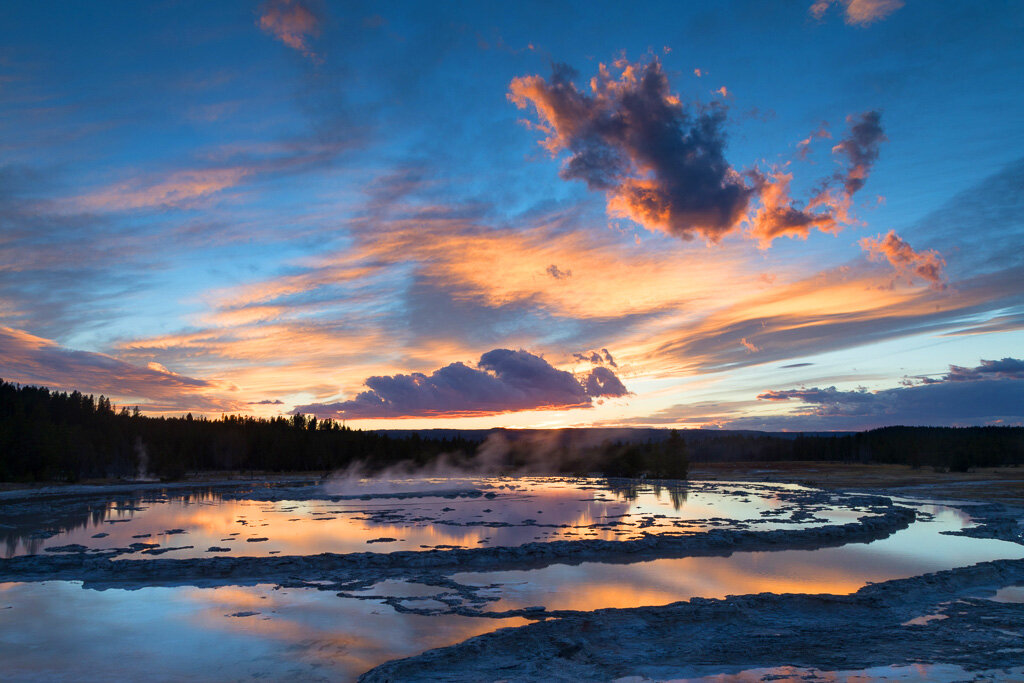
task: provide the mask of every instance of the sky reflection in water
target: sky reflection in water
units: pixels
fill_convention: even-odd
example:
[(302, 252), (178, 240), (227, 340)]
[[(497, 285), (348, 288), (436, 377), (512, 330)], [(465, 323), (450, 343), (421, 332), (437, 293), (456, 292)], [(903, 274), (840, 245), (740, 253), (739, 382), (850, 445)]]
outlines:
[[(455, 643), (498, 628), (525, 624), (527, 620), (399, 613), (379, 599), (341, 598), (333, 591), (274, 589), (270, 586), (148, 587), (131, 590), (83, 590), (80, 582), (0, 584), (0, 658), (8, 679), (103, 680), (118, 676), (200, 680), (251, 678), (348, 679), (384, 661)], [(182, 527), (189, 532), (151, 539), (195, 548), (171, 556), (187, 557), (237, 531), (239, 554), (263, 554), (276, 548), (289, 553), (396, 549), (393, 543), (366, 546), (366, 540), (393, 530), (408, 548), (419, 541), (468, 545), (482, 539), (507, 545), (592, 531), (602, 538), (631, 537), (638, 522), (660, 514), (669, 531), (710, 528), (721, 518), (751, 520), (751, 529), (796, 525), (773, 520), (772, 513), (792, 507), (779, 493), (801, 488), (692, 482), (685, 497), (650, 488), (610, 490), (581, 481), (531, 479), (479, 482), (503, 494), (496, 498), (436, 498), (269, 502), (225, 500), (211, 492), (178, 496), (149, 495), (54, 514), (75, 520), (63, 534), (36, 542), (36, 547), (91, 540), (90, 547), (113, 547), (141, 534)], [(849, 593), (866, 584), (995, 559), (1023, 557), (1024, 549), (1011, 543), (941, 534), (970, 525), (970, 515), (944, 506), (924, 506), (934, 516), (880, 541), (824, 549), (736, 553), (728, 557), (699, 557), (620, 564), (587, 563), (522, 571), (460, 573), (451, 578), (470, 586), (501, 584), (478, 594), (499, 598), (485, 609), (496, 610), (542, 605), (548, 609), (591, 609), (664, 604), (689, 598), (765, 592)], [(437, 587), (389, 579), (355, 595), (425, 597), (438, 594)], [(481, 519), (521, 524), (526, 519), (570, 526), (550, 528), (529, 525), (491, 528), (445, 525)], [(8, 551), (25, 552), (24, 534), (40, 522), (18, 518), (14, 534), (8, 534)], [(857, 510), (816, 511), (812, 524), (855, 518)], [(395, 510), (400, 522), (379, 524), (367, 510)], [(584, 525), (618, 519), (630, 521), (625, 531), (617, 527), (582, 529)], [(257, 534), (272, 539), (255, 545), (241, 539)], [(413, 607), (442, 607), (426, 599)], [(99, 531), (110, 533), (105, 539), (91, 539)], [(506, 487), (512, 485), (523, 487), (511, 495)]]
[[(538, 478), (494, 479), (469, 480), (464, 486), (498, 496), (355, 499), (351, 500), (285, 500), (273, 502), (225, 499), (215, 490), (185, 493), (153, 492), (103, 502), (81, 503), (43, 520), (36, 516), (3, 520), (12, 527), (1, 531), (3, 557), (45, 552), (46, 548), (78, 544), (92, 551), (126, 547), (133, 543), (157, 543), (161, 550), (180, 548), (158, 556), (180, 558), (209, 556), (211, 546), (228, 550), (224, 554), (240, 556), (295, 555), (426, 549), (436, 547), (514, 546), (536, 541), (588, 539), (627, 540), (645, 533), (693, 533), (744, 521), (753, 528), (786, 528), (798, 526), (772, 514), (784, 507), (775, 494), (800, 488), (778, 485), (739, 489), (734, 483), (692, 484), (686, 487), (608, 486), (599, 481)], [(829, 521), (852, 521), (859, 513), (840, 509), (817, 513)], [(140, 560), (155, 556), (141, 551), (122, 556)], [(45, 529), (61, 530), (50, 538), (32, 537)], [(641, 527), (642, 517), (662, 515)]]

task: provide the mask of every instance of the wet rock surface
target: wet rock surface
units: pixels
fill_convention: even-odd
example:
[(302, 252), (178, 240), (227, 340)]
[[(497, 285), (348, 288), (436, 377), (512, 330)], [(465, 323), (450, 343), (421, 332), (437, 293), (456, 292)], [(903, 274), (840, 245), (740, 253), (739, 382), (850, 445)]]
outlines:
[[(789, 666), (848, 670), (895, 664), (940, 662), (958, 665), (969, 671), (1012, 668), (1021, 665), (1021, 643), (1024, 636), (1024, 604), (1000, 603), (970, 595), (980, 589), (1024, 583), (1024, 560), (1007, 560), (868, 586), (850, 596), (765, 594), (731, 597), (721, 600), (696, 598), (667, 606), (559, 614), (558, 618), (479, 636), (463, 643), (379, 666), (360, 677), (361, 682), (513, 680), (607, 681), (630, 676), (659, 680), (683, 677), (698, 663), (706, 669), (756, 663), (758, 667)], [(904, 623), (925, 612), (947, 617), (918, 626)]]

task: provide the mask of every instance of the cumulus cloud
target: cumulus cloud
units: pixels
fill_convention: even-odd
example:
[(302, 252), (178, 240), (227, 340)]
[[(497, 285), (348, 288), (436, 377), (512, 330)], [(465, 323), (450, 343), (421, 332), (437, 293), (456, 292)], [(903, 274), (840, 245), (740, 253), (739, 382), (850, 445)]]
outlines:
[(565, 65), (556, 65), (549, 81), (537, 75), (513, 78), (508, 97), (520, 108), (534, 107), (539, 122), (533, 125), (548, 135), (541, 143), (554, 156), (567, 152), (561, 173), (563, 178), (585, 181), (590, 189), (604, 192), (610, 215), (630, 219), (651, 230), (658, 230), (689, 240), (698, 234), (713, 242), (740, 225), (754, 191), (725, 159), (724, 108), (714, 105), (692, 112), (669, 88), (668, 79), (657, 57), (645, 63), (632, 63), (622, 58), (609, 67), (603, 63), (585, 91), (574, 84), (575, 71)]
[(447, 416), (454, 417), (489, 415), (526, 410), (586, 408), (592, 406), (594, 398), (623, 396), (629, 393), (612, 371), (602, 367), (595, 368), (582, 380), (571, 373), (554, 368), (545, 359), (523, 350), (495, 349), (482, 355), (475, 368), (458, 361), (428, 374), (418, 373), (371, 377), (365, 381), (368, 390), (360, 393), (352, 400), (329, 404), (313, 404), (295, 407), (295, 412), (345, 419)]
[(320, 34), (321, 19), (308, 3), (301, 0), (269, 0), (262, 5), (258, 22), (259, 27), (266, 33), (273, 36), (289, 47), (310, 58), (317, 58), (310, 48), (310, 40)]
[[(576, 72), (566, 65), (556, 65), (549, 80), (536, 75), (514, 78), (507, 97), (520, 108), (534, 108), (536, 121), (526, 123), (547, 135), (540, 143), (553, 156), (564, 155), (561, 176), (566, 180), (583, 180), (590, 189), (604, 193), (608, 213), (615, 218), (627, 218), (652, 231), (660, 231), (688, 240), (698, 235), (714, 243), (743, 224), (750, 225), (749, 234), (767, 248), (777, 236), (807, 237), (812, 229), (834, 233), (850, 222), (849, 211), (853, 195), (863, 187), (884, 139), (879, 112), (871, 111), (848, 117), (850, 132), (831, 151), (842, 160), (843, 170), (826, 179), (804, 207), (789, 196), (792, 175), (776, 168), (766, 173), (754, 168), (740, 172), (724, 156), (726, 108), (718, 101), (702, 107), (688, 107), (670, 89), (668, 79), (658, 58), (633, 63), (622, 57), (610, 66), (602, 64), (586, 89), (575, 85)], [(830, 136), (822, 127), (798, 145), (798, 155), (804, 155), (812, 138)]]
[(903, 6), (904, 0), (815, 0), (808, 11), (817, 19), (821, 19), (832, 5), (839, 5), (845, 10), (845, 22), (850, 25), (866, 26), (877, 21), (885, 18)]
[(926, 281), (935, 289), (945, 289), (946, 285), (944, 271), (945, 261), (936, 250), (915, 251), (910, 244), (898, 236), (894, 231), (890, 230), (884, 237), (864, 238), (860, 240), (860, 244), (871, 260), (887, 260), (893, 267), (899, 276), (904, 277), (911, 283), (916, 276)]

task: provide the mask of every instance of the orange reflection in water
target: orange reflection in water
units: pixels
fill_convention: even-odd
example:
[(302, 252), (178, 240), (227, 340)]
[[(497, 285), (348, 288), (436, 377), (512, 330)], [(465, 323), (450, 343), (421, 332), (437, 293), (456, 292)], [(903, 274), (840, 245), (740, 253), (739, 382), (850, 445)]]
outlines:
[[(530, 622), (524, 618), (486, 619), (456, 616), (423, 616), (397, 613), (390, 607), (373, 600), (339, 599), (331, 592), (322, 592), (309, 589), (291, 590), (269, 590), (264, 586), (191, 590), (185, 597), (201, 607), (189, 619), (196, 627), (257, 637), (285, 644), (308, 664), (354, 676), (391, 659), (413, 655), (429, 649), (451, 645), (475, 636), (509, 626), (520, 626)], [(259, 613), (246, 617), (230, 616), (251, 611)]]
[(456, 574), (454, 580), (471, 585), (503, 584), (500, 599), (488, 608), (495, 611), (539, 605), (552, 609), (585, 610), (659, 605), (697, 597), (713, 598), (767, 592), (778, 593), (850, 594), (869, 583), (909, 577), (997, 559), (1018, 559), (1024, 557), (1024, 548), (1006, 541), (945, 535), (940, 532), (959, 529), (965, 522), (954, 512), (937, 511), (935, 522), (920, 522), (885, 539), (868, 544), (856, 543), (834, 548), (764, 552), (738, 552), (726, 557), (693, 557), (624, 564), (586, 562), (576, 566), (557, 565), (535, 570)]

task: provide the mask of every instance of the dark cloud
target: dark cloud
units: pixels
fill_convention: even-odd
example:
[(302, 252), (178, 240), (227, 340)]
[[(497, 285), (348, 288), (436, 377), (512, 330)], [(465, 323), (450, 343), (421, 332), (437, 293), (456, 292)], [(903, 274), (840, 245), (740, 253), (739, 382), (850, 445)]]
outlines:
[(615, 75), (604, 64), (591, 82), (592, 95), (580, 90), (572, 81), (577, 75), (568, 65), (555, 65), (550, 81), (536, 75), (513, 79), (508, 97), (521, 109), (533, 105), (539, 119), (538, 128), (549, 135), (542, 144), (553, 154), (569, 152), (561, 173), (563, 178), (583, 180), (592, 189), (606, 192), (609, 213), (690, 240), (697, 234), (715, 242), (742, 222), (754, 191), (724, 158), (726, 110), (716, 104), (693, 112), (669, 90), (668, 80), (659, 60), (633, 64), (623, 59), (614, 63)]
[(785, 369), (805, 367), (813, 365), (813, 363), (807, 362), (800, 362), (796, 363), (788, 364), (780, 366), (780, 368)]
[(571, 373), (554, 368), (543, 358), (522, 350), (495, 349), (482, 355), (476, 367), (455, 363), (436, 370), (429, 376), (419, 373), (369, 377), (365, 383), (368, 389), (351, 400), (332, 404), (313, 404), (296, 407), (293, 411), (343, 419), (489, 415), (526, 410), (583, 408), (590, 407), (595, 397), (625, 396), (628, 392), (612, 371), (602, 367), (596, 368), (582, 381)]
[(249, 402), (248, 405), (283, 405), (282, 401), (278, 399), (271, 400), (269, 399), (263, 399), (265, 400)]
[(568, 278), (572, 276), (572, 270), (562, 270), (557, 267), (557, 265), (553, 264), (546, 269), (546, 273), (552, 277), (559, 280)]
[(602, 348), (599, 350), (589, 351), (582, 353), (574, 353), (573, 358), (582, 362), (587, 362), (596, 365), (601, 365), (606, 364), (617, 369), (617, 364), (607, 348)]
[(854, 415), (875, 414), (883, 404), (878, 393), (870, 393), (865, 390), (847, 391), (839, 391), (834, 386), (823, 389), (817, 388), (774, 391), (767, 391), (757, 396), (758, 400), (777, 401), (797, 400), (816, 406), (813, 410), (813, 414), (820, 415)]
[(887, 140), (881, 126), (881, 114), (876, 111), (870, 111), (857, 115), (851, 115), (846, 119), (850, 127), (850, 135), (834, 146), (832, 151), (845, 156), (848, 163), (846, 171), (839, 179), (843, 184), (845, 195), (851, 196), (863, 187), (873, 164), (878, 159), (880, 144)]
[[(718, 102), (701, 107), (687, 107), (669, 88), (668, 79), (658, 58), (634, 63), (622, 58), (609, 67), (602, 64), (590, 83), (590, 93), (575, 85), (576, 72), (566, 65), (556, 65), (549, 80), (535, 75), (512, 79), (508, 96), (519, 108), (534, 107), (538, 122), (528, 124), (548, 135), (541, 143), (554, 156), (567, 152), (560, 175), (567, 180), (583, 180), (590, 189), (605, 193), (608, 213), (614, 217), (627, 218), (652, 231), (658, 230), (689, 240), (697, 234), (714, 243), (746, 221), (751, 235), (767, 247), (779, 236), (806, 237), (812, 229), (834, 233), (849, 221), (851, 196), (863, 187), (884, 139), (879, 112), (871, 111), (848, 117), (849, 135), (832, 148), (843, 160), (845, 170), (826, 180), (805, 207), (791, 199), (788, 188), (793, 176), (776, 169), (766, 174), (753, 168), (740, 173), (724, 158), (726, 108)], [(830, 135), (822, 128), (800, 143), (798, 155), (804, 156), (812, 138)]]
[(600, 366), (593, 369), (587, 379), (585, 387), (587, 394), (593, 397), (621, 397), (629, 394), (629, 392), (615, 374), (607, 368)]
[(945, 381), (974, 381), (986, 379), (1019, 379), (1024, 380), (1024, 360), (1007, 357), (1000, 360), (981, 360), (978, 366), (970, 368), (954, 365), (949, 365), (949, 372), (940, 379), (929, 378), (922, 380), (926, 383), (935, 383)]
[(938, 379), (924, 379), (923, 383), (873, 392), (865, 390), (842, 391), (832, 387), (768, 391), (759, 395), (757, 399), (777, 402), (798, 401), (805, 405), (795, 414), (768, 418), (741, 418), (728, 422), (730, 427), (749, 426), (749, 420), (757, 420), (783, 428), (818, 429), (862, 429), (894, 424), (921, 425), (1015, 424), (1024, 422), (1024, 361), (1008, 357), (1000, 360), (982, 360), (979, 366), (968, 368), (952, 365), (949, 372)]

